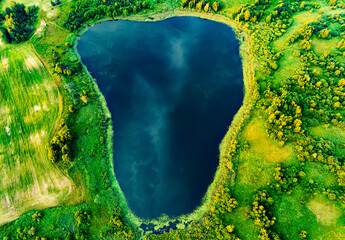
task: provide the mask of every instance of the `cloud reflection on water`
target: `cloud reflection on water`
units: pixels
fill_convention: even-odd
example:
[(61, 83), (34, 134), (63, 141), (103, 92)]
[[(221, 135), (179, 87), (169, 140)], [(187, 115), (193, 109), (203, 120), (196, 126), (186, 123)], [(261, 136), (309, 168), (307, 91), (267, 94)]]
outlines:
[(114, 127), (114, 165), (116, 176), (130, 206), (134, 213), (141, 217), (154, 218), (164, 213), (174, 216), (190, 212), (199, 204), (213, 178), (218, 162), (218, 146), (225, 134), (233, 116), (241, 105), (243, 97), (242, 67), (238, 53), (238, 43), (233, 32), (226, 25), (191, 17), (181, 17), (153, 23), (142, 23), (126, 21), (107, 22), (94, 26), (82, 36), (77, 46), (83, 61), (97, 81), (102, 92), (104, 94), (113, 117)]

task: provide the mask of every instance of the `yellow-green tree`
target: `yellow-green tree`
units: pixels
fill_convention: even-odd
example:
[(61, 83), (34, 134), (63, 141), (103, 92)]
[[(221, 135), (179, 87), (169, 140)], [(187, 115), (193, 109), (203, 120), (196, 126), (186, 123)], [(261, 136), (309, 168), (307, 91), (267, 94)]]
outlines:
[(220, 10), (220, 3), (216, 1), (215, 1), (212, 6), (213, 10), (216, 12)]

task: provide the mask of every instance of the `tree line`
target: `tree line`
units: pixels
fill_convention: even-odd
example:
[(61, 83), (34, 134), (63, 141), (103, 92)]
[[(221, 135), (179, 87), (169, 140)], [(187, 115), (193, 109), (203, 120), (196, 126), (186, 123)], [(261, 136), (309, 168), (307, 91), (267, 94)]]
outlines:
[(124, 1), (114, 0), (106, 0), (104, 1), (86, 1), (77, 3), (73, 6), (68, 18), (65, 22), (64, 25), (68, 30), (72, 31), (76, 31), (81, 27), (88, 21), (96, 20), (107, 17), (112, 18), (119, 16), (127, 16), (133, 13), (138, 13), (144, 9), (148, 8), (148, 4), (144, 1), (136, 1), (128, 0)]
[(195, 1), (197, 0), (182, 0), (181, 2), (181, 6), (184, 8), (196, 9), (201, 12), (202, 11), (207, 12), (205, 13), (210, 13), (211, 11), (216, 12), (220, 11), (221, 10), (221, 6), (220, 2), (217, 1), (211, 2), (207, 0)]

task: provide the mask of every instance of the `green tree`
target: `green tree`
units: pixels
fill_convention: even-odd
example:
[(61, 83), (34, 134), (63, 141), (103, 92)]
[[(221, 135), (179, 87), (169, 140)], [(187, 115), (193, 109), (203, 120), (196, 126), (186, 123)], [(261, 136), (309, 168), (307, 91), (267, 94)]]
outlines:
[(244, 17), (245, 21), (249, 21), (251, 16), (251, 13), (249, 9), (247, 9), (244, 14)]
[(190, 9), (191, 8), (194, 8), (195, 4), (195, 0), (191, 0), (193, 1), (190, 1), (188, 5)]
[(330, 33), (331, 31), (327, 29), (324, 29), (320, 31), (319, 36), (321, 38), (325, 39), (330, 37)]
[(307, 39), (303, 40), (299, 43), (299, 47), (303, 50), (307, 50), (307, 51), (311, 50), (312, 45), (311, 44), (311, 40), (305, 40)]
[(34, 30), (33, 26), (37, 18), (38, 7), (36, 6), (27, 7), (23, 4), (18, 4), (11, 1), (10, 4), (11, 7), (6, 8), (5, 22), (2, 27), (0, 25), (0, 30), (6, 42), (11, 43), (19, 43), (27, 40), (30, 36)]
[(182, 7), (186, 7), (188, 4), (188, 0), (182, 0), (181, 3)]
[(213, 10), (216, 12), (220, 10), (220, 3), (217, 1), (215, 1), (212, 5)]
[(207, 12), (211, 11), (210, 10), (210, 4), (211, 3), (207, 2), (204, 7), (204, 11)]
[(345, 50), (345, 39), (342, 39), (338, 42), (337, 47), (340, 51), (341, 51)]
[(204, 3), (203, 1), (199, 1), (196, 5), (196, 8), (200, 11), (202, 11)]

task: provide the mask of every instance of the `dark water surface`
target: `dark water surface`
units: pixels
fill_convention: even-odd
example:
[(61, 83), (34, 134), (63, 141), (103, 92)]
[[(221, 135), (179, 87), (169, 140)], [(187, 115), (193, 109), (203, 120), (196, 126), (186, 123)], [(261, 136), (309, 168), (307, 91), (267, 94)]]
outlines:
[(80, 39), (78, 49), (83, 62), (97, 82), (106, 99), (113, 118), (114, 138), (114, 168), (117, 179), (133, 212), (140, 217), (155, 218), (164, 213), (170, 216), (176, 216), (190, 212), (198, 206), (214, 176), (218, 163), (218, 146), (225, 135), (234, 115), (242, 104), (243, 96), (243, 84), (242, 67), (238, 51), (239, 45), (231, 28), (223, 24), (192, 17), (175, 17), (163, 21), (147, 23), (127, 21), (105, 22), (90, 28)]

